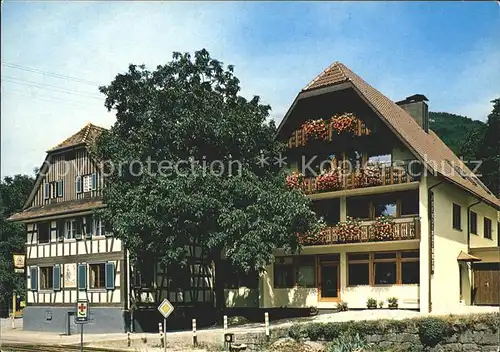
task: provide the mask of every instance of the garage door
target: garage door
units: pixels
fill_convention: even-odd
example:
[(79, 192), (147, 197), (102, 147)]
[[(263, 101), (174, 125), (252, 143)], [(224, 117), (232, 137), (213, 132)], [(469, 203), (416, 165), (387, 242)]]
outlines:
[(474, 265), (474, 304), (479, 305), (500, 305), (500, 263), (479, 263)]

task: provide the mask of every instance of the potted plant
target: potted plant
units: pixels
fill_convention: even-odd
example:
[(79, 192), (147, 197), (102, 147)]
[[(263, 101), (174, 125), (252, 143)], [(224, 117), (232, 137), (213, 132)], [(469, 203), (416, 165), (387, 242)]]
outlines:
[(398, 307), (398, 299), (395, 297), (391, 297), (386, 301), (388, 301), (388, 305), (389, 309), (397, 309)]
[(389, 240), (394, 238), (394, 218), (391, 216), (378, 216), (375, 220), (371, 227), (372, 234), (371, 239), (376, 240)]
[(377, 300), (374, 298), (368, 298), (366, 304), (368, 309), (376, 309), (377, 307)]
[(382, 309), (384, 304), (384, 300), (383, 302), (382, 300), (378, 302), (378, 305), (380, 309)]
[(304, 176), (302, 173), (296, 172), (292, 172), (291, 174), (287, 176), (286, 180), (287, 184), (290, 188), (299, 189), (303, 188)]
[(360, 240), (361, 230), (361, 226), (359, 220), (351, 217), (347, 217), (345, 222), (338, 223), (336, 227), (336, 231), (338, 235), (339, 241), (346, 242), (354, 242)]
[(327, 122), (323, 119), (317, 119), (313, 120), (308, 120), (302, 125), (302, 129), (304, 129), (305, 134), (308, 139), (311, 138), (318, 140), (324, 140), (328, 139), (328, 126)]
[(339, 189), (341, 185), (338, 169), (334, 169), (327, 172), (323, 173), (316, 178), (316, 189), (319, 191), (330, 191)]
[(348, 311), (348, 303), (343, 301), (339, 301), (337, 304), (336, 309), (337, 313), (338, 312)]
[(333, 116), (331, 120), (332, 128), (335, 132), (339, 135), (346, 132), (354, 132), (355, 123), (357, 119), (354, 114), (350, 113), (341, 113), (343, 114), (338, 114)]

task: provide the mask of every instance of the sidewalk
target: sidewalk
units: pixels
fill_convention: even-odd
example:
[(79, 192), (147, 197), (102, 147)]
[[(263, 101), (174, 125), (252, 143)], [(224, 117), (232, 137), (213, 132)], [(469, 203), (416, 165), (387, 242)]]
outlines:
[[(333, 322), (338, 321), (392, 319), (396, 320), (427, 316), (416, 311), (400, 310), (377, 309), (373, 310), (350, 311), (337, 313), (323, 314), (312, 317), (275, 321), (271, 321), (270, 329), (284, 328), (299, 322)], [(114, 333), (112, 334), (84, 334), (84, 341), (87, 346), (96, 347), (122, 348), (128, 351), (161, 351), (162, 349), (156, 348), (160, 343), (160, 337), (158, 333), (130, 333), (131, 347), (127, 349), (127, 333)], [(16, 328), (12, 329), (10, 319), (1, 319), (0, 340), (4, 343), (16, 343), (14, 342), (53, 344), (79, 344), (81, 335), (75, 334), (70, 336), (53, 333), (26, 331), (22, 331), (22, 319), (15, 319)], [(169, 351), (192, 351), (192, 331), (174, 331), (167, 333)], [(223, 345), (224, 330), (219, 327), (216, 328), (202, 328), (197, 330), (197, 335), (200, 346), (215, 345)], [(465, 306), (442, 315), (462, 315), (484, 313), (500, 313), (500, 307), (487, 307)], [(264, 323), (253, 323), (228, 328), (228, 332), (233, 333), (237, 336), (249, 333), (264, 335), (265, 331)], [(438, 312), (430, 315), (440, 315)]]

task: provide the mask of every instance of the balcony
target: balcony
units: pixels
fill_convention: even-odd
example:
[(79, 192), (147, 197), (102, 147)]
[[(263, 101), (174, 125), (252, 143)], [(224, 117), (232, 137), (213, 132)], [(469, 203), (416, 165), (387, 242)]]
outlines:
[(413, 240), (420, 240), (420, 222), (419, 218), (395, 218), (392, 223), (388, 223), (381, 225), (375, 220), (361, 222), (347, 225), (343, 223), (333, 226), (327, 227), (317, 235), (309, 236), (300, 236), (301, 243), (306, 246), (315, 245), (327, 245), (353, 243), (384, 242), (390, 241)]
[[(352, 136), (362, 136), (371, 134), (371, 130), (367, 128), (365, 124), (359, 119), (355, 119), (352, 123), (352, 128), (349, 132), (337, 133), (332, 123), (327, 123), (326, 127), (327, 131), (326, 135), (324, 137), (324, 142), (330, 142), (336, 138), (340, 136), (348, 134)], [(293, 132), (291, 136), (288, 141), (288, 148), (294, 148), (306, 146), (307, 142), (309, 141), (309, 137), (306, 131), (306, 127), (301, 127)]]
[(288, 176), (287, 181), (290, 187), (302, 189), (307, 194), (313, 194), (325, 192), (373, 187), (380, 186), (406, 184), (419, 180), (417, 173), (409, 171), (409, 164), (397, 165), (388, 165), (378, 164), (376, 165), (369, 165), (351, 172), (337, 168), (316, 177), (304, 177), (296, 173)]

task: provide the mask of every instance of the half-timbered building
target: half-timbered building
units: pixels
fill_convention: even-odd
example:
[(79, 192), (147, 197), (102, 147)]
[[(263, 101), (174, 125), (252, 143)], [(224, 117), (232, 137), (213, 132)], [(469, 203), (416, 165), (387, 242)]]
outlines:
[(27, 305), (24, 311), (24, 329), (72, 333), (75, 329), (74, 320), (75, 304), (78, 299), (88, 299), (91, 320), (85, 331), (92, 332), (120, 332), (130, 329), (134, 331), (155, 331), (160, 317), (156, 307), (166, 297), (177, 307), (175, 314), (179, 318), (184, 318), (196, 311), (197, 316), (207, 316), (214, 311), (213, 273), (212, 264), (201, 257), (199, 246), (187, 246), (187, 263), (184, 267), (166, 268), (159, 267), (146, 256), (132, 266), (128, 259), (128, 253), (121, 241), (113, 236), (113, 231), (98, 217), (98, 210), (104, 207), (102, 194), (105, 183), (102, 171), (91, 156), (90, 147), (103, 129), (91, 123), (55, 147), (49, 150), (36, 178), (35, 185), (22, 211), (12, 216), (9, 220), (24, 223), (26, 229)]

